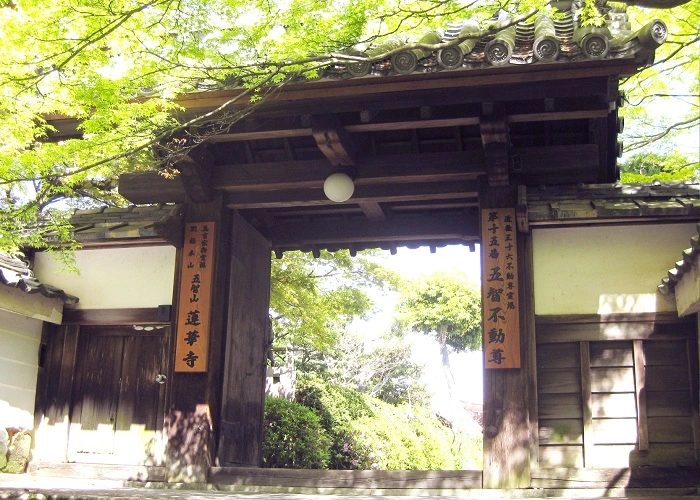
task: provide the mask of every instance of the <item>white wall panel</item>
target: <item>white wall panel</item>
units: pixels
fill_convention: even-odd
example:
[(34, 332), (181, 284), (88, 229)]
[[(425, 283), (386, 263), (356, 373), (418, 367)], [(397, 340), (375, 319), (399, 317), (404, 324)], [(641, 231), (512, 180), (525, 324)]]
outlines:
[(0, 364), (2, 368), (0, 372), (0, 427), (19, 427), (32, 428), (38, 367), (38, 359), (42, 328), (42, 322), (37, 320), (24, 317), (0, 310)]
[(567, 314), (601, 314), (633, 312), (675, 311), (674, 298), (661, 295), (656, 289), (661, 280), (680, 258), (682, 250), (689, 245), (690, 237), (697, 232), (694, 224), (656, 224), (652, 225), (572, 227), (568, 228), (533, 228), (534, 285), (536, 314), (544, 315)]
[(145, 247), (111, 248), (80, 250), (74, 254), (80, 274), (61, 272), (62, 264), (46, 253), (38, 253), (35, 258), (35, 273), (40, 280), (54, 285), (79, 298), (79, 303), (74, 307), (82, 309), (136, 308), (155, 307), (162, 304), (172, 304), (176, 249), (171, 246), (151, 246)]

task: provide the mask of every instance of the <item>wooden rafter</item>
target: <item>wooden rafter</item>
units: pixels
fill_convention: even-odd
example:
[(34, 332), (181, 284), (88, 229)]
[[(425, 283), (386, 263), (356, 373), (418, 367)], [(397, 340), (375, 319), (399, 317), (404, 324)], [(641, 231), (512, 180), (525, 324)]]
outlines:
[(382, 221), (387, 219), (386, 214), (381, 204), (377, 202), (363, 202), (359, 204), (361, 209), (367, 218), (374, 221)]

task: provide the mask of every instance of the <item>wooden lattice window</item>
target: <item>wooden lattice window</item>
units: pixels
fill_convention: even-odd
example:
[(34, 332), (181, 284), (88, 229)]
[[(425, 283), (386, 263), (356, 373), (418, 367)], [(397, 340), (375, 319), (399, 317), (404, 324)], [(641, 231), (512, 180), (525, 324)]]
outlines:
[(626, 322), (620, 320), (603, 322), (578, 317), (573, 321), (562, 318), (539, 318), (537, 326), (537, 373), (538, 459), (541, 467), (623, 467), (650, 465), (696, 465), (696, 451), (698, 444), (698, 400), (697, 333), (692, 323), (678, 321), (659, 323), (640, 321), (636, 315)]

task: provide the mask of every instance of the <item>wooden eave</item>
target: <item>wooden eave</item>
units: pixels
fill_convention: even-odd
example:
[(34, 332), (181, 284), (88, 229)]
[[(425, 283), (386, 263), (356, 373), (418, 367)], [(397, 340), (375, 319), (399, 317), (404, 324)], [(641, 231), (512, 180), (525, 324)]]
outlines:
[[(181, 246), (183, 237), (182, 226), (183, 215), (181, 205), (151, 205), (153, 206), (104, 207), (75, 211), (70, 220), (72, 227), (71, 236), (83, 248), (121, 247), (137, 246), (166, 245)], [(53, 242), (49, 234), (49, 242), (59, 243), (57, 240)]]
[(600, 184), (531, 188), (527, 190), (527, 217), (529, 226), (557, 226), (601, 224), (675, 222), (679, 223), (700, 221), (700, 182), (676, 182), (632, 185), (614, 184)]
[[(426, 92), (432, 95), (435, 90), (476, 89), (480, 97), (488, 97), (488, 89), (498, 92), (498, 86), (517, 85), (606, 77), (624, 77), (634, 75), (641, 65), (633, 59), (613, 60), (606, 60), (553, 63), (549, 64), (513, 65), (480, 69), (467, 69), (447, 70), (428, 74), (416, 73), (408, 75), (372, 76), (342, 80), (326, 80), (289, 84), (274, 91), (274, 96), (264, 109), (281, 111), (281, 108), (290, 107), (299, 108), (294, 103), (306, 101), (307, 110), (315, 109), (313, 103), (330, 99), (341, 105), (340, 101), (358, 101), (363, 109), (374, 103), (371, 96), (379, 99), (384, 94)], [(215, 109), (243, 94), (244, 89), (230, 89), (186, 94), (177, 98), (176, 102), (187, 110), (198, 112)], [(237, 105), (248, 105), (249, 101), (245, 98)], [(396, 97), (392, 96), (388, 103), (396, 102)], [(423, 101), (423, 105), (431, 105), (430, 101)], [(440, 98), (435, 96), (432, 101)]]
[[(621, 102), (617, 79), (637, 72), (639, 63), (631, 58), (451, 70), (422, 74), (378, 76), (288, 84), (274, 90), (245, 118), (229, 123), (229, 117), (248, 102), (235, 100), (243, 91), (238, 89), (194, 93), (179, 97), (183, 120), (213, 111), (234, 100), (204, 123), (190, 129), (184, 134), (195, 146), (172, 158), (181, 175), (169, 180), (153, 172), (122, 175), (118, 191), (134, 204), (205, 202), (221, 191), (226, 206), (238, 211), (264, 235), (277, 253), (289, 250), (351, 249), (441, 246), (454, 243), (472, 245), (479, 240), (478, 224), (474, 222), (479, 208), (478, 183), (482, 177), (492, 186), (509, 184), (529, 186), (614, 182), (616, 178), (617, 134), (621, 126), (616, 111)], [(355, 194), (346, 203), (333, 203), (324, 196), (322, 186), (326, 177), (336, 170), (347, 170), (355, 177)], [(70, 121), (54, 117), (55, 139), (72, 136)]]

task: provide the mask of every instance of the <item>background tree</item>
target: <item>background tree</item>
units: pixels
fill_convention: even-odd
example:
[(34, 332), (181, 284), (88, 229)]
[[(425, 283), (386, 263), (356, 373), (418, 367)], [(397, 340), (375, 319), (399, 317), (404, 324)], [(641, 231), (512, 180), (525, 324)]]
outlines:
[(300, 354), (301, 369), (309, 370), (313, 362), (320, 363), (324, 355), (336, 346), (340, 336), (349, 322), (356, 318), (365, 319), (375, 306), (369, 291), (388, 291), (397, 281), (396, 275), (383, 267), (374, 259), (369, 258), (370, 251), (351, 258), (349, 251), (328, 252), (323, 250), (318, 258), (302, 252), (285, 252), (283, 258), (272, 260), (270, 311), (275, 348), (291, 349)]
[(438, 272), (409, 283), (401, 290), (402, 297), (397, 308), (397, 319), (395, 327), (397, 331), (409, 330), (435, 336), (440, 345), (441, 359), (450, 395), (454, 384), (454, 378), (451, 372), (449, 357), (449, 351), (480, 350), (482, 337), (481, 318), (481, 292), (477, 286), (468, 282), (466, 276), (458, 274), (450, 275)]
[(657, 180), (662, 182), (673, 181), (684, 181), (694, 179), (700, 179), (700, 164), (696, 161), (692, 161), (684, 154), (678, 151), (675, 151), (667, 155), (662, 155), (655, 153), (639, 153), (631, 156), (621, 166), (621, 181), (625, 183), (640, 183), (649, 182), (649, 180)]
[(328, 381), (348, 387), (393, 404), (405, 403), (426, 406), (429, 401), (429, 395), (420, 379), (423, 367), (412, 361), (412, 348), (404, 337), (388, 333), (381, 335), (370, 335), (366, 332), (358, 333), (345, 330), (340, 337), (335, 347), (328, 353), (324, 355), (323, 365), (318, 374)]
[[(202, 140), (201, 133), (188, 135), (195, 128), (213, 133), (223, 132), (282, 85), (303, 78), (314, 79), (325, 66), (358, 60), (347, 49), (356, 46), (373, 46), (393, 35), (411, 37), (430, 28), (443, 28), (449, 21), (475, 18), (483, 21), (484, 35), (503, 29), (491, 20), (496, 8), (492, 2), (453, 0), (349, 0), (345, 2), (242, 0), (18, 0), (0, 3), (0, 144), (0, 249), (12, 250), (26, 243), (41, 245), (42, 231), (55, 230), (67, 237), (65, 211), (79, 204), (124, 204), (114, 189), (120, 173), (156, 169), (165, 175), (174, 175), (172, 164), (182, 152), (183, 140), (190, 147)], [(680, 67), (697, 65), (698, 0), (693, 0), (674, 12), (668, 53), (662, 56), (675, 80)], [(178, 96), (188, 92), (234, 87), (247, 89), (215, 111), (177, 121)], [(513, 22), (529, 19), (550, 6), (547, 0), (503, 1), (497, 6), (516, 15)], [(59, 142), (46, 141), (52, 130), (50, 119), (62, 116), (78, 118), (80, 137)], [(599, 23), (603, 20), (594, 0), (584, 0), (586, 22)], [(629, 0), (654, 7), (682, 4), (684, 0)], [(655, 97), (667, 93), (662, 89), (650, 93)], [(235, 107), (236, 101), (251, 103), (243, 107)], [(644, 97), (651, 92), (640, 83)], [(636, 100), (647, 106), (648, 98)], [(697, 126), (691, 119), (686, 126)]]
[(481, 308), (480, 289), (475, 285), (470, 283), (464, 275), (438, 272), (408, 283), (401, 291), (402, 297), (398, 307), (398, 329), (408, 329), (430, 335), (434, 335), (446, 352), (448, 346), (456, 351), (477, 350), (481, 345)]
[[(698, 169), (700, 158), (700, 72), (700, 0), (693, 0), (672, 9), (658, 10), (630, 8), (630, 16), (641, 24), (656, 18), (660, 19), (667, 25), (669, 37), (657, 50), (654, 63), (648, 68), (623, 82), (622, 88), (626, 95), (625, 106), (622, 110), (626, 123), (623, 135), (625, 149), (628, 153), (673, 155), (682, 154), (686, 156), (690, 167)], [(678, 144), (685, 146), (680, 152), (674, 151)]]

